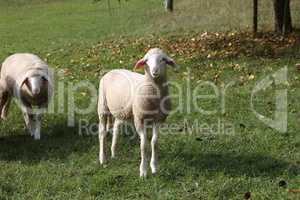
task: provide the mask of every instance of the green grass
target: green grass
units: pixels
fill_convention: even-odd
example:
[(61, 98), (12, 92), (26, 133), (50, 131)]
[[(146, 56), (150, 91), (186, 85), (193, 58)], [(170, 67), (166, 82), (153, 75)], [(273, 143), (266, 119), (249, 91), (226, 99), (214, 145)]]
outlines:
[[(284, 40), (271, 34), (263, 34), (254, 39), (247, 33), (233, 31), (215, 34), (201, 35), (205, 31), (221, 31), (233, 29), (246, 29), (251, 23), (251, 15), (250, 2), (230, 1), (234, 10), (227, 14), (228, 8), (223, 1), (216, 1), (216, 7), (202, 3), (190, 5), (196, 1), (178, 1), (177, 12), (171, 15), (164, 12), (159, 1), (151, 0), (147, 1), (133, 0), (121, 3), (121, 9), (115, 0), (112, 4), (112, 14), (108, 13), (106, 1), (95, 4), (91, 1), (67, 0), (45, 1), (47, 0), (15, 1), (0, 0), (0, 60), (15, 52), (32, 52), (41, 56), (58, 72), (57, 79), (61, 84), (64, 80), (66, 93), (68, 84), (75, 84), (83, 80), (88, 80), (96, 87), (103, 72), (115, 68), (132, 68), (135, 61), (142, 56), (149, 47), (159, 46), (169, 52), (181, 67), (179, 73), (174, 73), (171, 69), (169, 74), (170, 80), (178, 83), (183, 90), (183, 109), (170, 115), (166, 123), (178, 125), (173, 132), (161, 132), (159, 162), (160, 170), (157, 176), (149, 176), (145, 181), (138, 178), (139, 154), (138, 138), (123, 134), (118, 145), (118, 158), (109, 162), (106, 168), (100, 167), (98, 163), (98, 138), (94, 135), (79, 135), (78, 126), (81, 118), (97, 124), (96, 104), (92, 113), (85, 115), (76, 115), (75, 127), (67, 127), (67, 107), (71, 97), (66, 94), (65, 103), (58, 103), (57, 94), (54, 99), (56, 113), (47, 115), (43, 122), (42, 141), (35, 141), (26, 133), (20, 111), (16, 105), (12, 105), (7, 122), (2, 120), (0, 128), (0, 199), (175, 199), (243, 199), (246, 192), (251, 192), (252, 199), (297, 199), (300, 195), (289, 193), (287, 189), (300, 189), (300, 136), (299, 113), (300, 83), (299, 72), (294, 65), (300, 60), (299, 35), (293, 35)], [(288, 70), (288, 82), (278, 87), (288, 90), (288, 129), (286, 133), (281, 133), (267, 126), (257, 119), (250, 108), (251, 90), (261, 80), (285, 66)], [(204, 110), (218, 109), (215, 114), (207, 115), (195, 112), (192, 105), (190, 113), (187, 95), (199, 84), (199, 80), (210, 81), (220, 89), (233, 80), (235, 84), (227, 89), (225, 101), (226, 109), (224, 113), (220, 110), (221, 98), (198, 101)], [(274, 87), (258, 94), (254, 101), (255, 109), (265, 115), (272, 118), (275, 102)], [(216, 124), (220, 120), (228, 124), (233, 124), (234, 134), (217, 134)], [(88, 103), (91, 95), (83, 88), (75, 97), (76, 103), (83, 107)], [(193, 123), (196, 119), (201, 124), (214, 125), (213, 131), (193, 129)], [(203, 86), (197, 91), (201, 94), (214, 94), (211, 87)], [(263, 7), (265, 20), (271, 19), (267, 2)], [(286, 181), (288, 187), (278, 187), (281, 180)], [(231, 14), (235, 16), (235, 20), (230, 21)], [(174, 108), (179, 102), (174, 98)], [(172, 94), (176, 94), (176, 88), (172, 88)], [(295, 13), (294, 19), (300, 19)], [(59, 107), (66, 108), (59, 112)], [(221, 14), (215, 15), (218, 10)]]

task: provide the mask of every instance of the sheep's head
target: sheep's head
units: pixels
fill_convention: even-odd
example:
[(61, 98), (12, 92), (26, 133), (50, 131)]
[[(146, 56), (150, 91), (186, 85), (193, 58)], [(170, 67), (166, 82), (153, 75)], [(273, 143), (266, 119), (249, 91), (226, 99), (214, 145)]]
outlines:
[(47, 80), (44, 76), (39, 75), (36, 75), (29, 77), (25, 79), (24, 84), (26, 84), (26, 85), (31, 93), (32, 93), (33, 96), (38, 95), (40, 93), (41, 89), (44, 85)]
[(152, 48), (154, 49), (150, 49), (145, 56), (136, 63), (135, 68), (136, 69), (140, 68), (144, 68), (146, 73), (147, 73), (154, 79), (159, 79), (160, 77), (164, 77), (166, 73), (166, 67), (167, 65), (171, 66), (175, 68), (179, 68), (178, 67), (174, 61), (173, 59), (172, 59), (164, 53), (161, 49), (157, 48)]

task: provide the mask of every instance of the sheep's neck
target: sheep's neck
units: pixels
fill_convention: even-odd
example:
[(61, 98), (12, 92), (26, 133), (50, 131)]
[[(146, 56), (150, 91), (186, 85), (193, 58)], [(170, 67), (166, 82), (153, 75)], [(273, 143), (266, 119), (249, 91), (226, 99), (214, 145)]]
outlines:
[(167, 77), (166, 73), (165, 76), (161, 77), (158, 79), (153, 79), (150, 74), (146, 72), (145, 75), (145, 81), (148, 82), (155, 87), (159, 89), (163, 97), (168, 95), (168, 89), (167, 81)]
[[(145, 117), (151, 118), (158, 122), (163, 122), (166, 118), (168, 114), (171, 109), (171, 101), (169, 97), (169, 94), (167, 81), (167, 77), (166, 75), (159, 79), (153, 79), (150, 74), (146, 73), (145, 76), (145, 80), (144, 82), (145, 86), (145, 90), (141, 92), (143, 92), (146, 94), (150, 94), (150, 98), (148, 100), (147, 104), (145, 104), (149, 106), (145, 110), (150, 109), (150, 111), (158, 111), (158, 113), (149, 116), (145, 115)], [(151, 97), (151, 93), (155, 95), (159, 94), (159, 98), (154, 99)], [(148, 96), (144, 97), (147, 99)], [(165, 99), (162, 101), (160, 100)], [(156, 109), (159, 108), (159, 110)]]

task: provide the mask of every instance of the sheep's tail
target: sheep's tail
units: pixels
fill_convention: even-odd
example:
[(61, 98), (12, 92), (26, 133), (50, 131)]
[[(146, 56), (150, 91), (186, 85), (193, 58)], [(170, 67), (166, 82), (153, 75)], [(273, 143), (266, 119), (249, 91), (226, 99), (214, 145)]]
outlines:
[(104, 86), (104, 82), (102, 78), (100, 81), (99, 87), (98, 102), (98, 113), (100, 122), (102, 119), (104, 123), (105, 121), (105, 127), (108, 132), (113, 127), (114, 119), (108, 108), (107, 103)]
[(98, 95), (98, 114), (99, 116), (107, 114), (106, 113), (107, 109), (107, 105), (105, 96), (104, 91), (103, 80), (101, 79), (99, 84)]

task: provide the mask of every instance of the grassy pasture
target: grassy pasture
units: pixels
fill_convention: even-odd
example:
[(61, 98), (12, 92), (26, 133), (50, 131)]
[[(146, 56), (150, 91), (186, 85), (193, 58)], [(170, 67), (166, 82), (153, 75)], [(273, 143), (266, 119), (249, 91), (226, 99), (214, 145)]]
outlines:
[[(299, 111), (300, 85), (299, 72), (294, 65), (300, 60), (299, 35), (293, 35), (285, 39), (269, 34), (263, 34), (255, 38), (243, 31), (251, 24), (250, 1), (244, 2), (231, 0), (226, 6), (224, 1), (215, 0), (216, 6), (200, 1), (178, 1), (178, 9), (172, 16), (164, 12), (159, 1), (151, 0), (144, 1), (132, 0), (120, 5), (116, 1), (112, 1), (111, 15), (105, 2), (95, 3), (91, 1), (69, 0), (16, 0), (12, 1), (0, 0), (0, 61), (13, 52), (32, 52), (41, 56), (58, 72), (57, 80), (65, 85), (65, 102), (58, 102), (57, 95), (54, 100), (55, 114), (48, 114), (43, 121), (42, 141), (35, 141), (26, 133), (20, 111), (16, 105), (12, 105), (8, 120), (0, 124), (0, 199), (243, 199), (246, 192), (250, 192), (253, 199), (298, 199), (300, 194), (289, 193), (287, 189), (300, 189), (300, 160)], [(67, 127), (70, 96), (67, 92), (68, 85), (78, 83), (83, 80), (89, 80), (96, 88), (103, 71), (119, 67), (131, 69), (135, 61), (143, 55), (146, 49), (156, 46), (162, 47), (171, 54), (181, 67), (180, 72), (175, 74), (171, 69), (169, 74), (170, 80), (179, 84), (183, 90), (182, 110), (172, 113), (166, 123), (179, 125), (171, 132), (163, 131), (160, 138), (160, 173), (156, 176), (150, 176), (145, 180), (138, 179), (139, 147), (137, 138), (122, 134), (118, 147), (118, 158), (110, 161), (106, 169), (98, 165), (98, 138), (93, 135), (79, 135), (78, 125), (82, 119), (97, 123), (96, 104), (92, 113), (85, 115), (76, 115), (75, 127)], [(283, 68), (288, 70), (287, 81), (278, 87), (274, 86), (258, 94), (253, 101), (257, 112), (272, 118), (275, 110), (275, 101), (274, 97), (276, 89), (287, 89), (288, 124), (286, 133), (281, 133), (267, 126), (257, 119), (250, 107), (251, 92), (256, 84), (261, 80)], [(204, 110), (212, 110), (216, 109), (216, 113), (208, 115), (195, 111), (186, 96), (198, 86), (201, 81), (209, 81), (215, 85), (219, 91), (232, 81), (234, 85), (227, 87), (225, 99), (225, 113), (221, 109), (221, 98), (197, 100)], [(83, 107), (87, 105), (91, 95), (84, 89), (77, 92), (75, 98), (76, 104)], [(270, 26), (265, 21), (271, 19), (269, 3), (263, 3), (262, 26)], [(229, 128), (224, 133), (218, 130), (219, 123), (232, 125), (234, 131), (227, 135)], [(213, 88), (206, 85), (197, 89), (200, 94), (214, 94)], [(208, 125), (212, 130), (205, 128), (195, 129), (196, 122)], [(287, 187), (278, 187), (281, 180), (287, 183)], [(300, 19), (296, 11), (293, 19)], [(180, 103), (174, 98), (174, 107)], [(172, 93), (177, 93), (176, 88), (171, 88)], [(210, 31), (225, 31), (211, 34)], [(230, 4), (234, 9), (228, 12)]]

